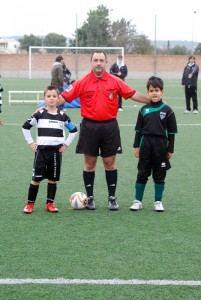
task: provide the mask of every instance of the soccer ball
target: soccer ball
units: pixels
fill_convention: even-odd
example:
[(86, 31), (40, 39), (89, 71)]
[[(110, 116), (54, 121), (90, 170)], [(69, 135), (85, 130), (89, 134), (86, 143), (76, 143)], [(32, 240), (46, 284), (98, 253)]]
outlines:
[(74, 193), (70, 196), (70, 200), (69, 201), (72, 208), (77, 209), (82, 209), (86, 208), (87, 201), (87, 197), (84, 193), (80, 192), (76, 192)]

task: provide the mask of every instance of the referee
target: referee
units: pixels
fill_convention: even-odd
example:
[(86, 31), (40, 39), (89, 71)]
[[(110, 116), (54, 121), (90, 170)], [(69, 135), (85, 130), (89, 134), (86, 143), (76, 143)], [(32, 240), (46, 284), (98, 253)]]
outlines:
[(116, 158), (116, 154), (122, 152), (120, 132), (117, 120), (118, 106), (118, 93), (125, 99), (131, 98), (132, 100), (145, 103), (149, 103), (149, 98), (137, 91), (129, 87), (125, 82), (106, 71), (107, 57), (103, 51), (95, 51), (91, 56), (91, 71), (81, 79), (77, 80), (64, 91), (61, 94), (59, 105), (63, 104), (65, 101), (70, 102), (79, 97), (80, 99), (82, 121), (80, 127), (80, 133), (78, 143), (76, 149), (76, 153), (84, 154), (84, 162), (83, 179), (88, 199), (87, 208), (93, 210), (95, 209), (94, 184), (97, 159), (99, 155), (102, 157), (108, 191), (108, 208), (111, 210), (118, 210), (119, 206), (116, 200), (117, 175)]

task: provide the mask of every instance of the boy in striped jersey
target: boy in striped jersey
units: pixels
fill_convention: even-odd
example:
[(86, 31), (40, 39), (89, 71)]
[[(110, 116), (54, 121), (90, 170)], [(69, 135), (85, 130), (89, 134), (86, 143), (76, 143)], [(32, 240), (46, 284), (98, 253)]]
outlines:
[[(35, 154), (33, 166), (33, 171), (32, 180), (29, 187), (27, 203), (23, 211), (28, 214), (32, 213), (38, 192), (40, 182), (46, 178), (48, 179), (47, 190), (46, 210), (52, 213), (58, 212), (58, 210), (54, 204), (57, 186), (57, 182), (60, 178), (61, 165), (63, 152), (67, 149), (77, 135), (77, 128), (68, 115), (61, 111), (57, 108), (59, 96), (59, 93), (56, 86), (48, 86), (44, 92), (44, 99), (46, 103), (46, 107), (34, 113), (22, 126), (22, 131), (25, 139)], [(36, 143), (32, 138), (30, 129), (35, 125), (37, 129), (37, 134)], [(65, 139), (65, 126), (69, 132), (67, 139)]]

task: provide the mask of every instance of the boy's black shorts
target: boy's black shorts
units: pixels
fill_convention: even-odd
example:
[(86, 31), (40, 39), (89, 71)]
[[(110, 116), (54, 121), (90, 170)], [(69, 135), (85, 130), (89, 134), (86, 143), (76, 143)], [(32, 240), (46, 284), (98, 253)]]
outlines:
[(165, 170), (169, 170), (171, 167), (171, 165), (167, 157), (167, 137), (153, 136), (146, 135), (142, 140), (142, 142), (140, 148), (140, 157), (138, 163), (138, 170), (144, 171), (146, 172), (147, 170), (151, 171), (152, 169), (161, 171)]
[(107, 157), (115, 155), (118, 153), (122, 153), (122, 148), (121, 143), (120, 132), (117, 120), (113, 119), (105, 121), (95, 121), (88, 119), (84, 118), (80, 126), (80, 130), (78, 143), (76, 149), (76, 153), (84, 154), (92, 156), (98, 156)]
[(38, 149), (36, 153), (35, 152), (35, 157), (33, 165), (33, 171), (32, 180), (38, 182), (46, 178), (47, 179), (53, 181), (59, 181), (60, 177), (62, 159), (62, 155), (59, 151), (59, 149)]

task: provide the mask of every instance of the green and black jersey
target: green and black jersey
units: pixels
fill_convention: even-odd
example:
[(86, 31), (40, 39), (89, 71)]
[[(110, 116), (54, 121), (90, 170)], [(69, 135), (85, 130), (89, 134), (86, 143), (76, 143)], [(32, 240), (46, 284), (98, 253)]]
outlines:
[(135, 128), (135, 132), (136, 132), (133, 147), (139, 147), (140, 145), (141, 138), (146, 136), (167, 137), (168, 143), (168, 147), (167, 151), (174, 153), (174, 137), (177, 132), (177, 127), (176, 118), (174, 113), (170, 106), (166, 105), (162, 100), (156, 103), (152, 102), (149, 104), (143, 106), (139, 111), (137, 120)]

